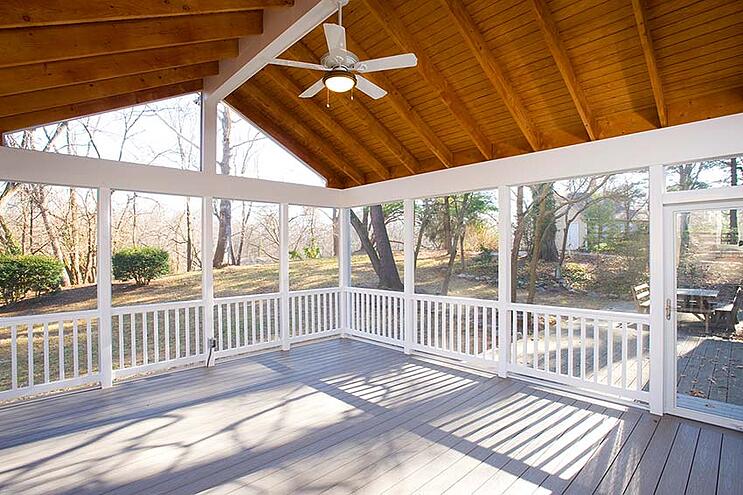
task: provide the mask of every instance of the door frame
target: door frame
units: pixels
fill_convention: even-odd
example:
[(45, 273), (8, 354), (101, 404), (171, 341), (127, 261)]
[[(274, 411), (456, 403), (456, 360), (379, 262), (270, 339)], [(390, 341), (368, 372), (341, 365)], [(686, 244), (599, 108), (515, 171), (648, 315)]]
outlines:
[[(675, 306), (677, 282), (676, 277), (675, 257), (677, 241), (674, 220), (676, 213), (680, 212), (737, 208), (743, 210), (743, 199), (709, 199), (700, 197), (699, 201), (664, 204), (663, 209), (663, 222), (664, 252), (663, 260), (664, 284), (663, 298), (664, 306), (663, 328), (665, 353), (663, 366), (664, 386), (664, 409), (667, 413), (732, 429), (743, 431), (743, 422), (725, 417), (678, 407), (676, 401), (677, 366), (676, 361), (677, 314)], [(670, 319), (666, 318), (665, 305), (669, 299), (671, 303)]]

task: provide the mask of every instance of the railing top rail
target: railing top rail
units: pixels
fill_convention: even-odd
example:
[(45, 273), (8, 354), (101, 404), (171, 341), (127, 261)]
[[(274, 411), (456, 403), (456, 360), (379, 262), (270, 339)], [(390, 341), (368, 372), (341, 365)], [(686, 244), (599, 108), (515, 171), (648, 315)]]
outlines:
[(389, 295), (403, 297), (405, 293), (398, 291), (387, 290), (381, 289), (376, 289), (356, 287), (349, 287), (346, 289), (348, 292), (359, 293), (365, 293), (382, 295), (391, 296)]
[(313, 294), (327, 293), (331, 293), (340, 292), (341, 289), (338, 287), (332, 287), (328, 288), (307, 289), (294, 291), (289, 291), (289, 297), (295, 296), (299, 296)]
[(214, 298), (215, 304), (225, 304), (238, 302), (263, 300), (276, 299), (281, 297), (281, 293), (277, 292), (270, 293), (253, 294)]
[(483, 299), (467, 297), (453, 296), (448, 296), (416, 293), (412, 297), (417, 300), (425, 300), (437, 302), (456, 303), (483, 306), (499, 306), (499, 301), (497, 300)]
[(116, 315), (132, 313), (145, 312), (160, 310), (178, 309), (186, 307), (200, 306), (204, 304), (202, 300), (189, 300), (187, 301), (181, 301), (135, 305), (123, 306), (113, 306), (111, 309), (111, 314)]
[(575, 308), (521, 303), (512, 303), (507, 306), (512, 310), (525, 311), (540, 313), (546, 313), (564, 316), (579, 316), (591, 318), (603, 319), (635, 321), (650, 325), (650, 315), (645, 314), (624, 312)]
[(92, 310), (88, 310), (64, 312), (41, 314), (21, 316), (5, 317), (0, 316), (0, 326), (8, 326), (22, 324), (27, 324), (30, 322), (38, 323), (61, 321), (59, 320), (66, 321), (77, 319), (87, 319), (99, 317), (100, 313), (97, 309)]

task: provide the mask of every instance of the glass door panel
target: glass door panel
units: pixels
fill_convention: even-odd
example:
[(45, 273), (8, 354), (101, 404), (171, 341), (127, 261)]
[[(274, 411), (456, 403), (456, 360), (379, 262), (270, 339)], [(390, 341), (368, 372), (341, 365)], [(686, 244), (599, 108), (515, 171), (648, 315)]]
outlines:
[(673, 309), (675, 325), (676, 381), (676, 408), (724, 417), (743, 422), (743, 324), (739, 319), (743, 303), (743, 236), (738, 227), (743, 224), (743, 209), (710, 208), (673, 212), (675, 290), (666, 301), (667, 317), (671, 319)]

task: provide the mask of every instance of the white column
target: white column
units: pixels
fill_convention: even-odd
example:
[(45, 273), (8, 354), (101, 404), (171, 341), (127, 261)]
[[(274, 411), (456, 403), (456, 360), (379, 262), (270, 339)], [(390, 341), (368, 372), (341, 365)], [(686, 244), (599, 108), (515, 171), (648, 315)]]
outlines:
[(412, 346), (414, 343), (415, 319), (415, 303), (413, 298), (415, 290), (415, 257), (414, 248), (415, 244), (414, 225), (415, 220), (414, 213), (414, 201), (407, 198), (404, 202), (404, 298), (405, 302), (404, 319), (404, 352), (410, 355)]
[[(204, 341), (203, 349), (209, 355), (208, 345), (214, 341), (214, 301), (212, 257), (213, 253), (213, 196), (204, 196), (202, 200), (202, 299), (204, 307), (203, 325)], [(208, 99), (206, 93), (202, 93), (201, 138), (201, 171), (207, 178), (216, 175), (217, 109), (217, 101)], [(206, 362), (207, 366), (212, 365), (214, 360), (212, 351), (212, 362)]]
[(279, 286), (281, 298), (280, 303), (281, 312), (280, 319), (281, 336), (282, 350), (290, 350), (289, 329), (289, 259), (288, 255), (289, 237), (289, 229), (288, 225), (289, 215), (289, 205), (283, 202), (280, 206), (280, 213), (279, 217), (280, 227), (280, 275)]
[(511, 269), (510, 256), (512, 241), (511, 216), (511, 195), (509, 186), (499, 186), (498, 191), (499, 215), (498, 220), (499, 237), (498, 242), (498, 331), (498, 376), (506, 378), (510, 355), (511, 320), (508, 315), (511, 301)]
[(340, 304), (341, 337), (347, 337), (350, 330), (349, 306), (349, 300), (350, 296), (347, 291), (351, 283), (351, 254), (350, 231), (350, 210), (346, 208), (340, 209), (339, 226), (339, 272)]
[[(214, 341), (214, 296), (212, 259), (213, 253), (213, 199), (210, 195), (202, 198), (202, 220), (201, 218), (202, 228), (201, 232), (202, 238), (202, 298), (204, 310), (203, 321), (203, 337), (204, 341), (202, 347), (207, 355), (210, 355), (208, 346)], [(212, 350), (212, 361), (206, 363), (208, 367), (214, 364), (213, 352)]]
[(663, 259), (664, 247), (663, 224), (663, 195), (665, 187), (664, 168), (661, 164), (649, 167), (649, 275), (650, 299), (650, 413), (661, 415), (664, 411), (664, 272)]
[(98, 221), (97, 244), (97, 291), (98, 307), (100, 316), (98, 325), (99, 335), (99, 366), (102, 388), (112, 387), (113, 378), (112, 357), (112, 330), (111, 317), (112, 277), (111, 258), (112, 254), (111, 241), (111, 188), (100, 187), (98, 191), (98, 202), (97, 209)]

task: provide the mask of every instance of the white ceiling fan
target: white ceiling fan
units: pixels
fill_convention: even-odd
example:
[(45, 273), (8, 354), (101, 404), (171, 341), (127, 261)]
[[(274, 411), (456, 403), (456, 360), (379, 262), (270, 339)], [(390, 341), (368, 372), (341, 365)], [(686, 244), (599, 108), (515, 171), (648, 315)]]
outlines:
[(276, 65), (314, 70), (325, 72), (323, 77), (300, 94), (300, 98), (310, 98), (315, 96), (324, 88), (337, 93), (343, 93), (351, 90), (355, 87), (375, 100), (381, 98), (387, 94), (385, 90), (359, 74), (402, 68), (413, 67), (417, 65), (417, 57), (411, 53), (361, 61), (355, 54), (346, 49), (346, 34), (345, 29), (342, 25), (342, 6), (345, 2), (341, 0), (338, 4), (338, 24), (328, 23), (323, 24), (324, 32), (329, 52), (323, 56), (319, 64), (281, 59), (272, 59), (269, 63)]

